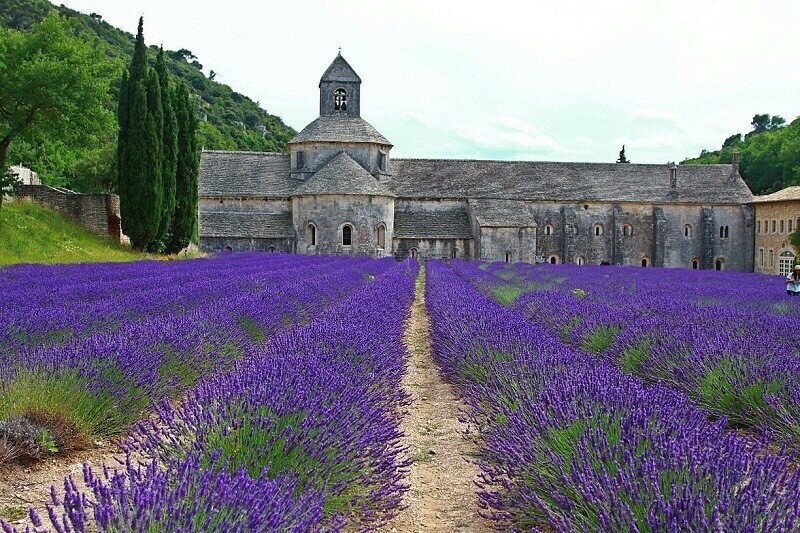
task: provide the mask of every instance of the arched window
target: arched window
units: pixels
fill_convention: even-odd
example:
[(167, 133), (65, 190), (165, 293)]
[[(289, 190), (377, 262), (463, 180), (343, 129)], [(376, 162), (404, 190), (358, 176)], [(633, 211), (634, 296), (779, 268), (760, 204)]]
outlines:
[(793, 222), (794, 222), (791, 218), (788, 222), (788, 232), (791, 233), (794, 231), (793, 228)]
[(720, 271), (724, 270), (725, 264), (724, 258), (717, 258), (715, 262), (715, 269), (719, 271)]
[(692, 260), (692, 269), (696, 269), (695, 270), (699, 268), (699, 258), (696, 258)]
[(795, 258), (795, 254), (788, 250), (784, 250), (780, 255), (779, 260), (779, 274), (786, 276), (792, 273), (794, 265)]
[(770, 249), (769, 252), (769, 268), (774, 268), (775, 262), (775, 255), (774, 250)]
[(506, 252), (505, 255), (505, 261), (506, 263), (510, 263), (512, 259), (512, 255), (511, 252)]
[(312, 223), (308, 223), (306, 227), (306, 239), (307, 245), (312, 246), (316, 246), (317, 243), (316, 238), (316, 226)]
[(351, 246), (352, 242), (352, 226), (346, 223), (342, 228), (342, 246)]
[(761, 248), (759, 250), (759, 263), (762, 268), (764, 265), (765, 257), (764, 250), (765, 249)]
[(382, 223), (377, 226), (377, 233), (378, 249), (385, 249), (385, 241), (386, 237), (385, 234), (386, 230), (385, 225)]
[(759, 233), (759, 235), (762, 231), (762, 223), (759, 219), (759, 221), (757, 221), (757, 233)]
[(275, 246), (270, 246), (269, 248), (269, 252), (272, 253), (274, 253), (276, 250)]
[(545, 226), (545, 235), (549, 235), (548, 236), (553, 234), (553, 226), (548, 224), (548, 225)]
[(455, 259), (455, 257), (456, 259), (458, 254), (458, 250), (457, 248), (453, 248), (451, 254), (451, 258)]
[(724, 226), (724, 238), (729, 238), (729, 226), (725, 225), (727, 226)]
[(649, 259), (645, 257), (646, 258), (642, 258), (641, 262), (641, 266), (644, 267), (648, 267), (649, 265)]
[(594, 232), (595, 236), (602, 236), (604, 233), (604, 226), (601, 224), (596, 224), (594, 227)]
[(719, 236), (720, 238), (724, 238), (724, 226), (720, 226), (719, 231)]
[(632, 236), (633, 234), (633, 228), (632, 226), (628, 224), (624, 224), (623, 227), (623, 236)]
[(691, 238), (692, 236), (692, 227), (690, 224), (686, 224), (684, 227), (684, 237), (687, 238)]
[(415, 248), (411, 248), (409, 252), (410, 253), (410, 257), (416, 259), (417, 257), (417, 249)]
[(231, 246), (227, 246), (226, 245), (225, 250), (230, 252), (231, 250), (232, 252), (232, 248)]
[(584, 265), (585, 263), (585, 258), (582, 256), (578, 256), (576, 259), (576, 264), (579, 265)]
[(346, 91), (342, 88), (338, 88), (334, 93), (334, 109), (337, 111), (347, 111), (347, 96)]
[(772, 221), (772, 233), (776, 233), (777, 231), (777, 222), (774, 218)]
[(780, 220), (780, 232), (782, 235), (785, 231), (785, 222), (784, 220)]
[(552, 265), (558, 264), (558, 257), (554, 255), (549, 258), (549, 260), (550, 264), (554, 264)]

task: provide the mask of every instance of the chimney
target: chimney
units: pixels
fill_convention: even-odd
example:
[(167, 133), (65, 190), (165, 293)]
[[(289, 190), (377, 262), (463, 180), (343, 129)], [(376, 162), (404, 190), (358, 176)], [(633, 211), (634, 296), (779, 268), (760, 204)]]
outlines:
[(677, 186), (677, 174), (678, 168), (676, 164), (673, 162), (669, 170), (670, 188), (671, 190), (675, 190)]
[(739, 152), (736, 148), (732, 153), (732, 175), (735, 176), (739, 173)]

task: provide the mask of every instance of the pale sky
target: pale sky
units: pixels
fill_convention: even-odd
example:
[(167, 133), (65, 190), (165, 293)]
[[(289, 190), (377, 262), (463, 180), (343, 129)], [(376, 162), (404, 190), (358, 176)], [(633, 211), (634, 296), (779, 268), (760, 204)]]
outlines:
[(139, 15), (145, 15), (145, 41), (172, 49), (186, 48), (195, 53), (207, 72), (214, 69), (218, 80), (257, 101), (298, 131), (318, 115), (318, 81), (339, 48), (362, 79), (361, 114), (394, 144), (391, 156), (568, 161), (615, 161), (622, 143), (631, 162), (662, 163), (697, 155), (701, 148), (715, 149), (732, 133), (747, 132), (754, 113), (778, 114), (790, 121), (800, 115), (800, 1), (677, 0), (480, 2), (431, 0), (248, 1), (240, 0), (60, 0), (73, 9), (101, 14), (108, 22), (134, 34)]

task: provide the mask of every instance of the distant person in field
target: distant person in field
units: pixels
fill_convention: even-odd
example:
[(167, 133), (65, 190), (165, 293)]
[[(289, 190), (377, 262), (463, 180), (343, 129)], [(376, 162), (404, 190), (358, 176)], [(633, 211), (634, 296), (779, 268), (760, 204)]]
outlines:
[(796, 265), (793, 272), (788, 275), (786, 279), (786, 286), (787, 294), (791, 295), (796, 296), (800, 293), (800, 265)]

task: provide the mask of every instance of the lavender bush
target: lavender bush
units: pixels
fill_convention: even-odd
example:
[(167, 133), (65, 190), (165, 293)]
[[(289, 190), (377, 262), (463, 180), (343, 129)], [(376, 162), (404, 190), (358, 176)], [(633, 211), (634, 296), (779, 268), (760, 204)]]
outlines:
[(781, 277), (729, 272), (568, 265), (546, 266), (494, 264), (482, 269), (468, 263), (458, 263), (454, 268), (490, 294), (516, 294), (509, 304), (533, 321), (560, 335), (564, 341), (586, 353), (598, 354), (618, 364), (621, 369), (650, 383), (662, 383), (682, 391), (716, 416), (727, 416), (730, 426), (753, 429), (772, 437), (775, 443), (800, 450), (800, 319), (800, 303), (785, 294)]
[(228, 531), (341, 529), (353, 521), (361, 527), (377, 527), (397, 511), (405, 487), (400, 479), (407, 464), (399, 458), (398, 407), (407, 400), (399, 384), (404, 370), (403, 326), (409, 311), (417, 269), (416, 263), (394, 264), (376, 277), (369, 276), (361, 288), (319, 314), (306, 325), (298, 325), (273, 336), (267, 344), (249, 346), (231, 370), (218, 372), (200, 380), (179, 404), (165, 400), (157, 406), (157, 417), (139, 422), (123, 446), (132, 454), (150, 456), (151, 463), (136, 466), (131, 458), (123, 471), (84, 469), (89, 493), (82, 492), (67, 479), (63, 498), (55, 493), (48, 514), (51, 524), (81, 532), (92, 526), (102, 530)]
[(641, 380), (623, 373), (608, 358), (565, 345), (559, 335), (534, 323), (515, 308), (506, 307), (473, 288), (468, 281), (497, 283), (498, 274), (460, 263), (454, 267), (462, 276), (440, 263), (429, 263), (427, 299), (433, 324), (434, 352), (448, 377), (462, 388), (482, 444), (478, 462), (483, 476), (481, 497), (490, 515), (513, 529), (669, 531), (794, 531), (800, 523), (800, 474), (787, 457), (769, 452), (762, 444), (727, 431), (725, 418), (712, 421), (683, 394), (663, 385), (646, 386)]

